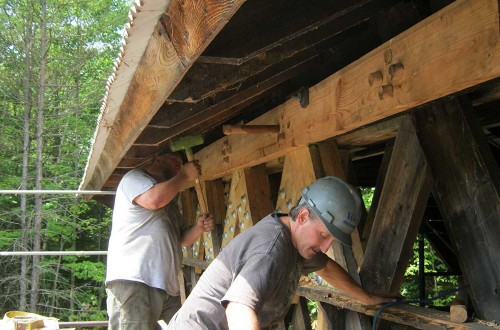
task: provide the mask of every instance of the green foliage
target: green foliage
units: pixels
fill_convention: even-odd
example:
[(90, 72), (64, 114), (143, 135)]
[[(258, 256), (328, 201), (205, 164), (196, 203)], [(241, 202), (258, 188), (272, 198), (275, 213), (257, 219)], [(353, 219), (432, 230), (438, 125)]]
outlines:
[[(105, 87), (120, 45), (121, 35), (131, 0), (47, 0), (46, 17), (48, 51), (43, 55), (40, 50), (41, 22), (41, 2), (37, 0), (0, 0), (0, 117), (0, 189), (20, 189), (22, 185), (24, 140), (28, 138), (27, 150), (26, 187), (31, 190), (35, 188), (37, 113), (40, 81), (45, 81), (42, 147), (42, 189), (73, 190), (77, 188), (82, 177)], [(105, 320), (104, 260), (101, 256), (86, 257), (46, 256), (41, 258), (40, 297), (36, 312), (57, 317), (63, 320)], [(47, 251), (72, 250), (105, 250), (109, 229), (111, 210), (93, 201), (87, 201), (68, 195), (45, 195), (42, 199), (42, 249)], [(0, 249), (7, 251), (33, 250), (33, 225), (35, 196), (26, 195), (24, 208), (21, 212), (22, 196), (0, 195)], [(21, 257), (0, 258), (0, 285), (1, 299), (0, 312), (19, 309), (20, 282), (29, 280), (20, 278)], [(39, 72), (42, 55), (46, 56), (47, 62), (44, 76)], [(27, 276), (31, 274), (31, 258), (25, 258), (28, 267)], [(26, 227), (26, 242), (22, 241), (23, 219)], [(28, 127), (25, 131), (24, 113), (28, 114)]]
[(370, 210), (369, 209), (371, 205), (375, 189), (371, 187), (362, 187), (361, 189), (361, 193), (362, 197), (366, 210)]
[(3, 250), (8, 250), (13, 244), (15, 240), (19, 239), (20, 235), (21, 237), (21, 232), (19, 231), (10, 231), (0, 230), (0, 249)]
[(78, 262), (65, 264), (65, 266), (73, 271), (73, 275), (77, 278), (83, 280), (91, 280), (97, 282), (104, 283), (105, 266), (102, 262), (80, 261)]
[(307, 305), (310, 317), (313, 322), (317, 320), (318, 314), (318, 302), (314, 300), (309, 300), (308, 298)]
[[(418, 241), (414, 243), (413, 251), (413, 255), (405, 274), (405, 280), (402, 285), (401, 294), (407, 299), (420, 299), (419, 294), (419, 286), (418, 282), (419, 274)], [(426, 294), (425, 299), (434, 297), (458, 287), (458, 280), (456, 276), (426, 276), (425, 280)], [(429, 273), (444, 272), (448, 271), (447, 267), (440, 259), (435, 252), (427, 239), (424, 239), (424, 269), (425, 273)], [(437, 306), (449, 306), (456, 295), (451, 295), (449, 296), (433, 300), (432, 305)]]

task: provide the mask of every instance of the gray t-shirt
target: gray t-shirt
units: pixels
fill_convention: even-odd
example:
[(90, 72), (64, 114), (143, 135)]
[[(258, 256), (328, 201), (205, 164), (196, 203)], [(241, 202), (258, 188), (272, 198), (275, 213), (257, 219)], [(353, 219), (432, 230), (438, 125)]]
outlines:
[(113, 213), (111, 234), (108, 247), (106, 283), (116, 280), (126, 280), (140, 282), (149, 286), (165, 290), (169, 295), (178, 296), (179, 292), (178, 273), (181, 272), (182, 252), (180, 243), (182, 231), (185, 230), (185, 222), (175, 199), (163, 208), (156, 210), (148, 210), (133, 202), (135, 198), (157, 184), (156, 180), (141, 169), (135, 169), (128, 172), (122, 179), (117, 189)]
[(253, 227), (234, 238), (221, 252), (204, 273), (195, 287), (183, 305), (170, 322), (168, 329), (228, 329), (224, 306), (229, 302), (237, 302), (250, 307), (256, 311), (262, 328), (271, 327), (282, 322), (290, 306), (297, 287), (301, 273), (305, 274), (322, 268), (326, 265), (327, 257), (323, 254), (318, 254), (312, 259), (306, 260), (300, 256), (292, 243), (289, 229), (278, 219), (285, 214), (270, 214)]

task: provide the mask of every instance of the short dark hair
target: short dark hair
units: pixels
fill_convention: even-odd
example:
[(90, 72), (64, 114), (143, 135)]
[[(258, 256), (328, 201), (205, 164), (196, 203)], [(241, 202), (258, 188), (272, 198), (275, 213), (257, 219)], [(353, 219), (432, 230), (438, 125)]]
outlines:
[(293, 221), (295, 221), (298, 215), (298, 214), (302, 208), (306, 208), (309, 212), (310, 216), (311, 219), (315, 219), (318, 217), (317, 216), (314, 212), (308, 205), (305, 201), (299, 200), (299, 203), (295, 206), (289, 211), (289, 215)]

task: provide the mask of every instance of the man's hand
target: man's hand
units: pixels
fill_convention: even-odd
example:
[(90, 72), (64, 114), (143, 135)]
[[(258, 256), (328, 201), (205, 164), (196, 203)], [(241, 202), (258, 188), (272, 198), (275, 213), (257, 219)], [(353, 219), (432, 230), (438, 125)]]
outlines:
[(201, 174), (201, 166), (197, 160), (183, 164), (180, 173), (187, 181), (192, 181), (199, 177)]
[(367, 302), (367, 304), (372, 305), (379, 305), (387, 303), (399, 301), (403, 299), (403, 297), (398, 293), (392, 294), (388, 293), (390, 294), (370, 294), (369, 297), (369, 302)]
[(215, 227), (215, 223), (212, 215), (208, 213), (207, 213), (200, 215), (197, 220), (196, 226), (203, 232), (208, 232), (212, 231)]
[(215, 228), (215, 223), (211, 214), (207, 213), (198, 216), (196, 223), (191, 227), (187, 230), (182, 233), (181, 244), (183, 247), (191, 245), (203, 232), (209, 232)]

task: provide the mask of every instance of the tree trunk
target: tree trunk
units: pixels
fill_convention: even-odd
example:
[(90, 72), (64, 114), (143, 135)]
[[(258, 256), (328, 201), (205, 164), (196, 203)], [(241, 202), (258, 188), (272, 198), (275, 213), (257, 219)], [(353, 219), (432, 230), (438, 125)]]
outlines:
[[(24, 93), (24, 107), (23, 130), (23, 144), (22, 169), (21, 190), (27, 190), (28, 174), (28, 163), (30, 139), (30, 119), (32, 99), (31, 90), (32, 71), (31, 60), (33, 29), (31, 17), (31, 13), (28, 11), (26, 19), (25, 41), (24, 45), (25, 57), (25, 70)], [(28, 285), (27, 278), (28, 256), (21, 256), (20, 285), (20, 289), (19, 310), (26, 310), (27, 306), (27, 297)], [(22, 231), (20, 249), (22, 251), (28, 251), (28, 236), (30, 224), (27, 220), (26, 212), (27, 200), (27, 195), (21, 195), (21, 229)]]
[[(39, 74), (38, 102), (37, 117), (37, 132), (36, 137), (37, 141), (36, 174), (36, 189), (41, 191), (42, 175), (42, 163), (43, 129), (45, 98), (45, 71), (47, 60), (46, 12), (47, 8), (46, 0), (41, 0), (41, 20), (40, 24), (41, 32), (41, 37), (40, 52), (41, 56)], [(35, 313), (39, 298), (40, 278), (40, 256), (33, 256), (33, 263), (30, 310)], [(33, 251), (39, 251), (41, 246), (42, 212), (42, 195), (36, 195), (35, 200), (34, 238), (33, 243)]]

